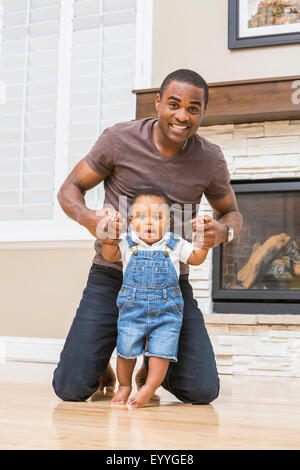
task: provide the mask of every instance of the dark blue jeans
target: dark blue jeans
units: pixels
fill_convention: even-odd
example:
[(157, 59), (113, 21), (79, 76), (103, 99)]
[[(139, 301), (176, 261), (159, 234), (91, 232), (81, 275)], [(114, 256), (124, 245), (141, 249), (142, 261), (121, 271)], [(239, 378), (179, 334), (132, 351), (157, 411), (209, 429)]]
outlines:
[[(90, 270), (86, 287), (83, 292), (83, 296), (62, 350), (59, 362), (54, 372), (53, 387), (57, 396), (66, 401), (85, 401), (98, 389), (98, 379), (104, 372), (116, 345), (117, 331), (118, 309), (116, 303), (117, 296), (122, 284), (123, 273), (113, 268), (93, 264)], [(184, 301), (184, 314), (178, 349), (178, 362), (170, 362), (168, 371), (162, 385), (167, 390), (183, 402), (198, 404), (208, 404), (218, 396), (219, 388), (219, 381), (213, 349), (206, 330), (202, 314), (193, 296), (193, 292), (187, 274), (180, 276), (179, 281)]]

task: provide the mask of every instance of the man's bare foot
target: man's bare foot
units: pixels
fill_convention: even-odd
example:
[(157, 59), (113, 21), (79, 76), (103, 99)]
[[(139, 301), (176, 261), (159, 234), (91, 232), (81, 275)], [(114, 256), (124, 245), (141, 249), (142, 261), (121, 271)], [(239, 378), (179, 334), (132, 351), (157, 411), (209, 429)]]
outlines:
[[(135, 377), (135, 381), (137, 388), (138, 392), (141, 389), (146, 382), (147, 376), (147, 371), (144, 360), (140, 368), (137, 372)], [(156, 394), (153, 394), (150, 399), (152, 401), (160, 401), (160, 396)]]
[(155, 391), (155, 388), (150, 385), (144, 384), (140, 389), (133, 397), (129, 399), (127, 403), (130, 407), (135, 408), (140, 408), (144, 406), (149, 402)]
[(99, 401), (105, 399), (105, 395), (103, 389), (102, 389), (99, 387), (97, 391), (93, 393), (91, 397), (91, 401)]
[[(113, 396), (116, 382), (116, 377), (111, 365), (109, 361), (106, 369), (104, 373), (98, 380), (99, 384), (99, 388), (98, 389), (91, 397), (91, 401), (96, 401), (104, 399), (109, 397), (109, 398)], [(106, 392), (104, 395), (104, 387)]]
[(116, 392), (111, 401), (111, 404), (114, 405), (126, 405), (127, 401), (132, 389), (130, 385), (126, 386), (127, 385), (119, 385), (117, 392)]

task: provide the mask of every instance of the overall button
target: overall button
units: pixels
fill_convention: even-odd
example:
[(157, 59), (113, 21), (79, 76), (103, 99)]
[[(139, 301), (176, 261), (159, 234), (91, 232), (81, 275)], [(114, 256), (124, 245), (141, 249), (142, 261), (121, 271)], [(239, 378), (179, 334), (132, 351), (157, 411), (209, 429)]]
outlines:
[(178, 294), (178, 289), (177, 289), (173, 292), (176, 294)]

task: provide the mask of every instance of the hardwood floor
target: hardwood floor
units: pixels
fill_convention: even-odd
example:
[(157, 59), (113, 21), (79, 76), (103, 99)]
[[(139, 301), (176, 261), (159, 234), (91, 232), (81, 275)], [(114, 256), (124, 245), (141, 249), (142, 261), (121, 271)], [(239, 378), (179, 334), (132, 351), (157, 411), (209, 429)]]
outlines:
[(0, 364), (0, 449), (148, 449), (300, 449), (300, 378), (255, 376), (220, 376), (221, 382), (220, 396), (210, 405), (189, 405), (180, 403), (171, 395), (161, 388), (157, 391), (161, 396), (160, 405), (137, 410), (129, 410), (125, 407), (119, 408), (112, 408), (109, 400), (79, 403), (63, 402), (54, 394), (51, 384), (54, 364), (8, 362)]

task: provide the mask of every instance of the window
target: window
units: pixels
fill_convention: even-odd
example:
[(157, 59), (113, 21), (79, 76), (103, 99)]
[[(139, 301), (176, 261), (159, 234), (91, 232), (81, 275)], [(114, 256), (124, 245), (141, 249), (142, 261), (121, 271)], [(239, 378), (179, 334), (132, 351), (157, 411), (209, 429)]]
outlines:
[[(135, 119), (135, 99), (131, 89), (150, 86), (151, 52), (151, 0), (2, 0), (1, 5), (2, 10), (1, 55), (1, 81), (5, 86), (5, 100), (0, 105), (0, 235), (2, 241), (77, 239), (91, 239), (90, 234), (63, 213), (55, 197), (66, 176), (79, 160), (85, 156), (104, 129), (118, 122)], [(104, 196), (103, 183), (86, 194), (87, 207), (96, 209)]]

